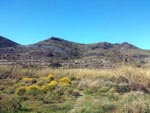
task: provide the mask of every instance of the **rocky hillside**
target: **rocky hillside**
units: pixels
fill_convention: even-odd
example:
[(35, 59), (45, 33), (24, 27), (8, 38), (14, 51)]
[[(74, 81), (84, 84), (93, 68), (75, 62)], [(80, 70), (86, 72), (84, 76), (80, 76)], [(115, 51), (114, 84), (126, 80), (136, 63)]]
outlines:
[(0, 36), (0, 48), (11, 47), (13, 47), (18, 45), (19, 44), (15, 42), (8, 39), (4, 37)]
[[(68, 68), (85, 68), (83, 67), (93, 68), (97, 67), (98, 68), (109, 68), (118, 66), (123, 64), (141, 66), (150, 64), (149, 60), (150, 58), (150, 51), (146, 50), (143, 50), (133, 45), (126, 42), (119, 44), (120, 43), (113, 44), (106, 42), (97, 43), (93, 44), (81, 44), (68, 41), (59, 38), (53, 37), (49, 38), (49, 39), (39, 42), (35, 44), (25, 46), (19, 45), (15, 42), (13, 47), (3, 46), (3, 48), (0, 48), (0, 63), (3, 64), (17, 64), (23, 66), (49, 66), (58, 67), (60, 66)], [(3, 45), (7, 45), (8, 43), (4, 41), (3, 42), (0, 41)]]

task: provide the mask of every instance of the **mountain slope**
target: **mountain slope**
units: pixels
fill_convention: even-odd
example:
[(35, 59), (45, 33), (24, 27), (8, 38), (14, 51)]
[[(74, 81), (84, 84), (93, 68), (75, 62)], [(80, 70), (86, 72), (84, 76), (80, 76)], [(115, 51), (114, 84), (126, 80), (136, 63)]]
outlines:
[[(64, 55), (61, 57), (64, 57), (65, 56), (69, 58), (79, 57), (81, 54), (80, 52), (82, 48), (80, 46), (83, 44), (80, 44), (72, 42), (65, 40), (55, 37), (52, 37), (48, 39), (37, 43), (35, 44), (34, 45), (42, 47), (49, 48), (49, 47), (53, 48), (53, 51), (55, 51), (59, 53), (60, 55), (60, 53)], [(50, 53), (48, 54), (52, 54), (51, 51), (49, 51)]]
[(19, 45), (19, 44), (4, 37), (0, 36), (0, 48), (11, 47), (13, 47)]
[(18, 46), (6, 48), (0, 48), (0, 60), (11, 63), (17, 62), (20, 65), (34, 65), (39, 66), (41, 65), (50, 66), (53, 64), (61, 64), (61, 66), (68, 68), (86, 68), (84, 67), (93, 68), (102, 68), (100, 67), (109, 68), (114, 67), (123, 64), (130, 64), (139, 66), (146, 65), (150, 65), (149, 58), (150, 60), (150, 51), (144, 50), (141, 49), (133, 45), (126, 42), (119, 44), (120, 43), (114, 44), (106, 42), (102, 42), (93, 44), (81, 44), (68, 41), (56, 37), (52, 37), (48, 39), (31, 45), (25, 46), (18, 45)]

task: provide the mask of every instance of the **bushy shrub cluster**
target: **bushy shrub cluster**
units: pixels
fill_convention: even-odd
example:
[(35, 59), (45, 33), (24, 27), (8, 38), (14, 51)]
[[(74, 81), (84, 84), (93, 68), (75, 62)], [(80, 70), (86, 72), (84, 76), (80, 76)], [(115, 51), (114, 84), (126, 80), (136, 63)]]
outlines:
[(46, 77), (38, 77), (40, 78), (36, 80), (35, 78), (28, 78), (26, 77), (22, 79), (22, 81), (27, 82), (35, 80), (39, 82), (35, 83), (33, 83), (29, 85), (22, 86), (17, 88), (15, 94), (20, 95), (20, 96), (25, 94), (34, 95), (40, 94), (43, 93), (47, 93), (47, 92), (52, 90), (56, 88), (58, 85), (58, 87), (61, 86), (61, 87), (70, 86), (71, 84), (71, 79), (68, 77), (63, 77), (58, 80), (55, 80), (54, 76), (51, 74), (50, 74)]
[(57, 86), (58, 85), (57, 81), (54, 80), (49, 83), (42, 86), (42, 90), (45, 92), (47, 92), (51, 90)]
[(71, 85), (71, 79), (67, 77), (64, 77), (59, 79), (60, 85), (64, 86), (68, 86)]
[(30, 85), (37, 82), (36, 79), (37, 78), (34, 78), (24, 77), (22, 80), (25, 84)]

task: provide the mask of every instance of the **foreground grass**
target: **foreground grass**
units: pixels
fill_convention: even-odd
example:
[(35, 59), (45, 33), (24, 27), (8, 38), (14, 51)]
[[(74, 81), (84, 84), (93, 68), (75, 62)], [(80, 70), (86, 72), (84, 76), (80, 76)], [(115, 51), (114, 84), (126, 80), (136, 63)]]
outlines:
[(0, 68), (0, 113), (46, 113), (150, 113), (150, 69), (146, 68), (126, 67), (121, 67), (117, 69), (52, 69), (48, 68), (42, 69), (27, 69), (15, 68), (4, 66)]

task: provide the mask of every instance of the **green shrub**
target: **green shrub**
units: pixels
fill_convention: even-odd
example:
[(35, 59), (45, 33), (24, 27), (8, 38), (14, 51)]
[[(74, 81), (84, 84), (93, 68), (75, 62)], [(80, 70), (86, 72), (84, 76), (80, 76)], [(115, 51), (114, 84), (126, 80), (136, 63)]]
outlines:
[(19, 111), (22, 107), (20, 102), (19, 99), (15, 98), (11, 98), (7, 99), (5, 101), (1, 101), (0, 104), (0, 113), (15, 113)]
[(98, 92), (103, 93), (108, 92), (110, 88), (106, 86), (104, 86), (98, 90), (100, 91)]
[(116, 88), (115, 86), (117, 92), (122, 93), (129, 92), (130, 90), (129, 85), (125, 83), (121, 83), (117, 85), (116, 84)]

